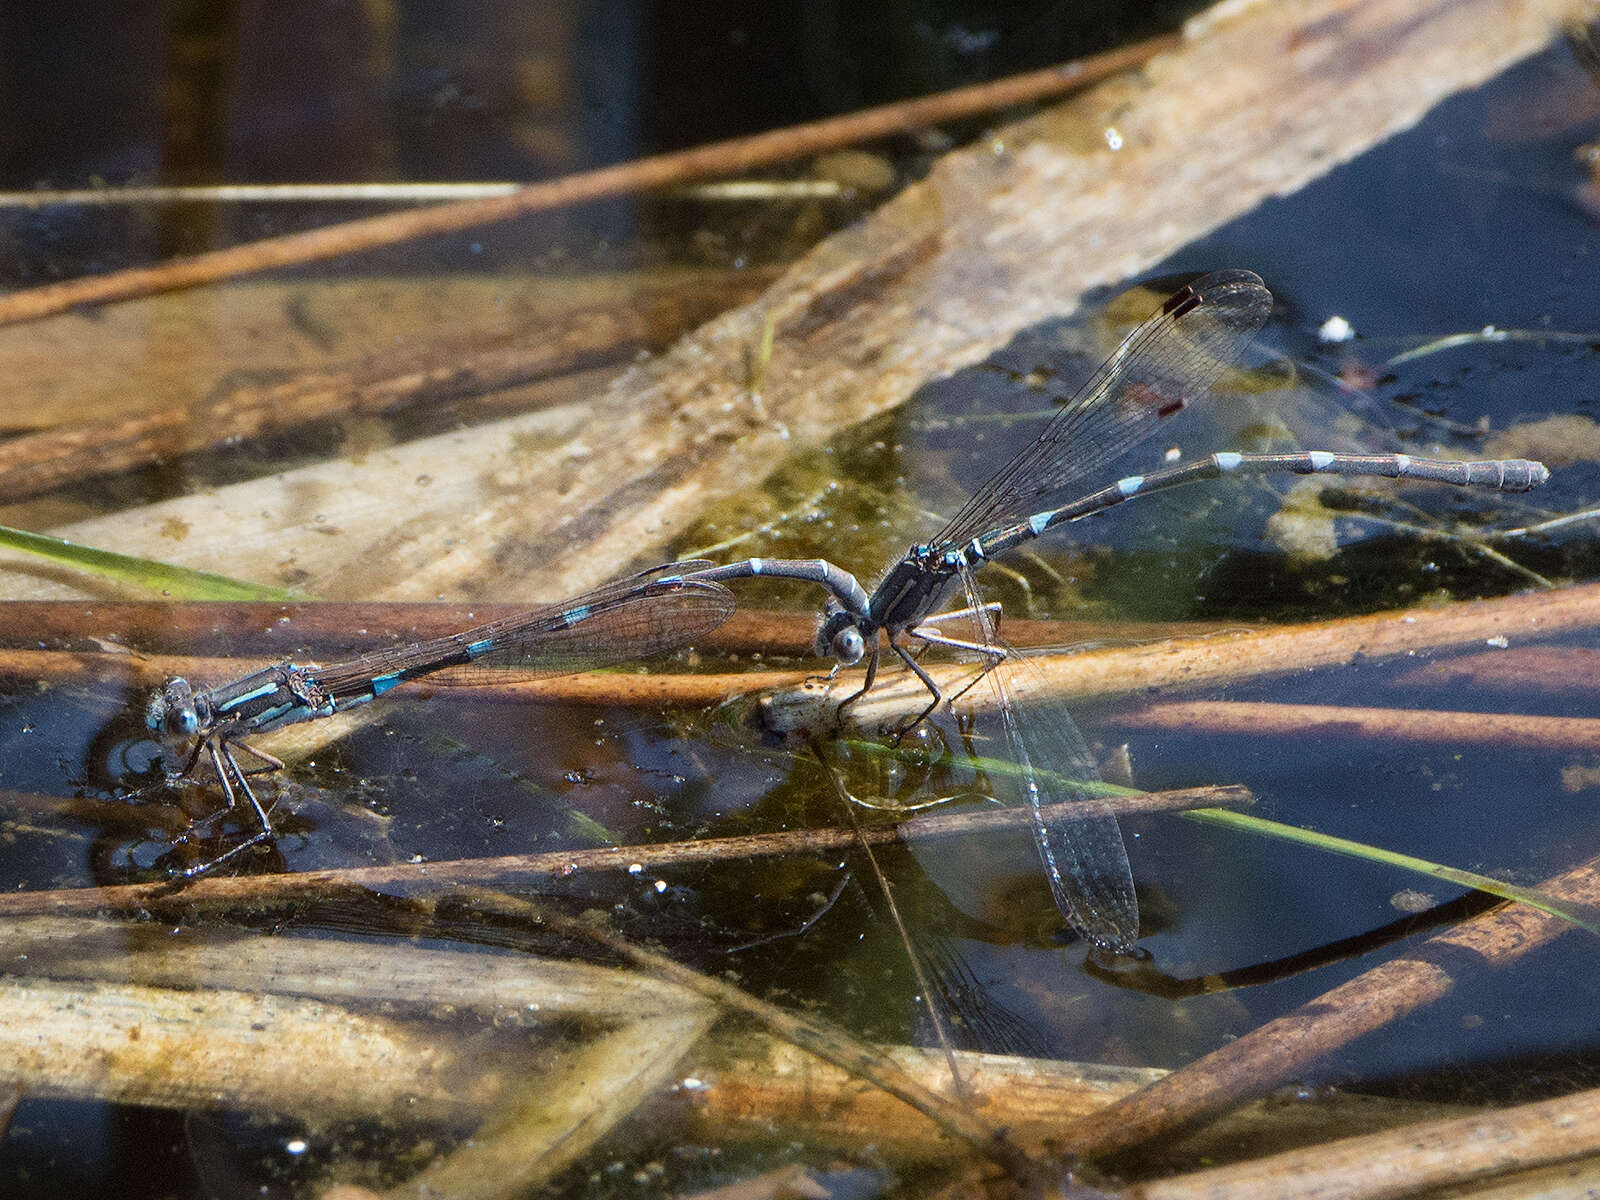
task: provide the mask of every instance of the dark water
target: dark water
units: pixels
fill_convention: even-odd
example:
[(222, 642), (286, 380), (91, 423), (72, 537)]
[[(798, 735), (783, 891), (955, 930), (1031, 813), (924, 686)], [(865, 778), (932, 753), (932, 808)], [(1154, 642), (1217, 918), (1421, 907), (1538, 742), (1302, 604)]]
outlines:
[[(1152, 270), (1152, 276), (1245, 265), (1263, 274), (1279, 301), (1256, 363), (1220, 387), (1217, 403), (1143, 452), (1242, 448), (1270, 425), (1275, 444), (1491, 454), (1552, 455), (1552, 484), (1525, 499), (1419, 491), (1348, 497), (1344, 515), (1315, 531), (1338, 548), (1315, 562), (1287, 554), (1277, 523), (1285, 487), (1196, 488), (1111, 512), (985, 578), (1007, 610), (1041, 617), (1238, 624), (1331, 617), (1592, 579), (1599, 565), (1587, 523), (1479, 551), (1480, 532), (1585, 509), (1600, 491), (1595, 459), (1577, 437), (1600, 395), (1597, 190), (1574, 151), (1600, 134), (1600, 96), (1565, 49), (1552, 49), (1291, 197), (1269, 202)], [(535, 177), (1040, 65), (1133, 31), (1090, 20), (1070, 38), (1050, 7), (1002, 21), (945, 7), (869, 27), (845, 10), (812, 9), (795, 24), (600, 5), (531, 32), (513, 14), (404, 13), (386, 30), (341, 9), (301, 20), (245, 11), (231, 58), (215, 50), (206, 17), (173, 9), (163, 45), (134, 36), (126, 68), (70, 90), (39, 70), (11, 73), (23, 115), (2, 144), (8, 187), (114, 180)], [(1216, 995), (1171, 999), (1117, 987), (1083, 970), (1085, 950), (1064, 936), (1026, 838), (882, 853), (910, 928), (971, 1048), (1131, 1065), (1180, 1066), (1383, 960), (1359, 938), (1397, 920), (1396, 893), (1414, 887), (1442, 904), (1461, 892), (1389, 869), (1162, 817), (1125, 822), (1153, 968), (1179, 979), (1250, 967), (1357, 938), (1355, 948), (1315, 969)], [(283, 782), (281, 866), (289, 870), (660, 842), (836, 823), (832, 794), (815, 763), (719, 713), (487, 707), (394, 699), (378, 721), (297, 765)], [(1596, 841), (1591, 789), (1568, 790), (1592, 754), (1123, 730), (1111, 704), (1076, 713), (1091, 741), (1127, 747), (1140, 787), (1243, 783), (1260, 796), (1262, 816), (1530, 884), (1589, 856)], [(575, 877), (545, 889), (562, 912), (601, 914), (621, 933), (877, 1041), (928, 1040), (926, 1007), (861, 856), (841, 853)], [(733, 503), (684, 540), (682, 550), (754, 533), (739, 552), (828, 556), (868, 578), (1038, 429), (984, 417), (1040, 412), (1098, 359), (1109, 333), (1088, 320), (1030, 331), (986, 366), (928, 387), (911, 405), (785, 467), (763, 511), (836, 480), (820, 508), (753, 532)], [(374, 1184), (462, 1134), (381, 1122), (305, 1121), (27, 1096), (0, 1147), (0, 1192), (20, 1196), (292, 1196), (353, 1162), (380, 1162)], [(1520, 1100), (1594, 1083), (1593, 936), (1578, 932), (1323, 1060), (1301, 1081), (1443, 1102)], [(120, 802), (116, 785), (149, 764), (139, 687), (27, 685), (0, 701), (0, 760), (11, 791)], [(657, 262), (714, 240), (720, 258), (780, 256), (775, 217), (750, 210), (713, 218), (664, 200), (565, 215), (429, 250), (433, 270), (537, 260), (609, 265)], [(328, 212), (231, 212), (218, 227), (174, 213), (6, 216), (14, 287), (330, 219)], [(21, 806), (8, 813), (0, 867), (8, 892), (142, 878), (168, 848), (163, 836), (89, 813)], [(1287, 675), (1206, 698), (1590, 716), (1587, 694), (1516, 687), (1443, 690), (1406, 678), (1414, 659)], [(687, 1190), (795, 1158), (789, 1144), (716, 1147), (645, 1124), (567, 1170), (560, 1191), (636, 1195)], [(316, 905), (234, 915), (243, 927), (381, 946), (542, 948), (421, 918), (397, 899), (394, 909)], [(921, 763), (859, 756), (833, 750), (851, 785), (920, 800), (954, 784)], [(28, 62), (125, 45), (93, 21), (29, 29)], [(1475, 342), (1390, 366), (1403, 350), (1487, 326), (1576, 338)], [(566, 65), (571, 106), (542, 113), (540, 72)], [(1504, 433), (1559, 414), (1580, 423), (1510, 450)], [(885, 156), (907, 178), (938, 148), (906, 141)], [(357, 87), (350, 60), (393, 66), (386, 87)], [(1316, 334), (1336, 314), (1360, 335), (1335, 346)], [(376, 255), (342, 271), (416, 270)], [(201, 115), (183, 128), (168, 83)], [(801, 608), (814, 597), (772, 592), (772, 602)], [(217, 935), (209, 917), (188, 926), (203, 941)], [(568, 57), (529, 50), (544, 35)], [(1046, 389), (1018, 380), (1044, 365)], [(1591, 651), (1592, 635), (1555, 643)]]

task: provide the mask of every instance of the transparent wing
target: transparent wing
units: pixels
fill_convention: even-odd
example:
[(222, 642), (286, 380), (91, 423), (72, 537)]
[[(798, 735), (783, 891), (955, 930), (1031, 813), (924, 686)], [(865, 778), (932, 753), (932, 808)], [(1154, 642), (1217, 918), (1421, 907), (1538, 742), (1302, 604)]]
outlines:
[(571, 673), (643, 658), (683, 645), (719, 626), (735, 609), (732, 594), (720, 584), (682, 577), (709, 564), (697, 560), (663, 565), (608, 584), (574, 599), (535, 609), (439, 639), (370, 653), (316, 672), (316, 677), (335, 698), (364, 691), (374, 678), (398, 675), (403, 679), (427, 677), (430, 683), (444, 685), (500, 684)]
[[(1092, 755), (1064, 706), (1052, 703), (1032, 708), (1023, 719), (1006, 677), (1031, 670), (1025, 658), (1011, 651), (986, 674), (995, 693), (1008, 750), (1017, 770), (1001, 784), (1028, 807), (1036, 845), (1055, 903), (1070, 927), (1097, 946), (1118, 953), (1131, 953), (1139, 933), (1139, 914), (1129, 858), (1117, 818), (1093, 787), (1099, 775)], [(962, 570), (968, 601), (983, 644), (1001, 647), (971, 572)], [(1029, 689), (1042, 696), (1043, 687)]]
[(1213, 385), (1246, 340), (1261, 328), (1270, 313), (1273, 297), (1257, 275), (1244, 269), (1212, 272), (1170, 297), (1160, 310), (1134, 329), (1091, 379), (1054, 416), (1039, 437), (988, 480), (932, 541), (957, 545), (997, 527), (1032, 515), (1045, 506), (1044, 500), (1085, 484), (1108, 464)]

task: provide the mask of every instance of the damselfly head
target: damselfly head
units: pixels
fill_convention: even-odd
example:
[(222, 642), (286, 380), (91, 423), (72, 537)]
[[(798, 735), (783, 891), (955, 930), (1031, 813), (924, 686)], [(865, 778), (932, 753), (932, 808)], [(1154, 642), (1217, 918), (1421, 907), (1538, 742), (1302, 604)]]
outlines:
[(165, 751), (183, 756), (187, 754), (201, 730), (203, 719), (199, 702), (190, 684), (181, 677), (172, 677), (152, 698), (146, 714), (146, 723), (149, 729), (157, 735)]
[(866, 642), (857, 617), (830, 601), (815, 638), (814, 649), (819, 656), (833, 657), (840, 665), (850, 666), (860, 661), (866, 651)]

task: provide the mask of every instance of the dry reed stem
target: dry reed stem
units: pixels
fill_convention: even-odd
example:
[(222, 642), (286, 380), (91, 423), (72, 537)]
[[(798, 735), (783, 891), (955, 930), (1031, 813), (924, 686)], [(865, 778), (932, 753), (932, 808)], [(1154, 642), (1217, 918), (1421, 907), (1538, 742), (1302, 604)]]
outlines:
[(1135, 1186), (1121, 1193), (1129, 1200), (1272, 1200), (1288, 1196), (1315, 1197), (1319, 1200), (1351, 1200), (1414, 1195), (1550, 1165), (1600, 1152), (1600, 1089), (1539, 1102), (1422, 1124), (1296, 1150), (1253, 1161)]
[[(670, 290), (647, 289), (626, 301), (578, 309), (555, 321), (536, 338), (513, 339), (505, 345), (459, 347), (442, 344), (379, 354), (354, 366), (303, 372), (284, 382), (244, 384), (217, 398), (108, 421), (57, 426), (0, 442), (0, 494), (12, 502), (59, 486), (130, 470), (250, 439), (283, 433), (311, 424), (402, 411), (408, 407), (478, 397), (478, 416), (498, 407), (481, 397), (582, 368), (628, 361), (642, 346), (657, 351), (688, 330), (728, 308), (752, 299), (774, 276), (769, 269), (730, 273), (717, 289), (676, 284)], [(510, 398), (520, 406), (528, 401), (520, 390)]]
[(160, 265), (41, 286), (0, 298), (0, 324), (16, 323), (72, 309), (180, 289), (262, 271), (329, 260), (421, 238), (442, 235), (535, 213), (739, 172), (1060, 94), (1139, 65), (1179, 40), (1169, 35), (1051, 68), (799, 126), (655, 156), (530, 185), (512, 195), (397, 212), (168, 261)]
[[(1576, 928), (1568, 922), (1521, 904), (1499, 906), (1450, 930), (1433, 935), (1415, 947), (1199, 1059), (1148, 1088), (1061, 1133), (1063, 1144), (1075, 1153), (1104, 1158), (1158, 1138), (1168, 1137), (1272, 1090), (1346, 1044), (1451, 994), (1464, 973), (1506, 966)], [(1589, 905), (1600, 904), (1600, 858), (1563, 872), (1537, 886), (1562, 898)]]
[(610, 1024), (652, 1018), (680, 1010), (687, 998), (682, 990), (608, 966), (530, 956), (428, 949), (395, 941), (378, 943), (272, 936), (228, 926), (187, 924), (177, 937), (169, 925), (88, 917), (48, 916), (9, 920), (0, 929), (0, 952), (18, 975), (116, 984), (126, 982), (167, 990), (221, 990), (247, 994), (271, 993), (345, 1005), (405, 1006), (418, 1012), (446, 1008), (490, 1019), (526, 1012), (533, 1003), (543, 1019), (573, 1019)]
[[(203, 877), (180, 887), (168, 882), (0, 893), (0, 917), (82, 914), (117, 910), (254, 906), (343, 894), (377, 893), (422, 896), (467, 885), (525, 884), (591, 870), (663, 870), (678, 866), (789, 854), (846, 851), (857, 844), (852, 830), (835, 828), (667, 843), (358, 868), (320, 870), (287, 875)], [(865, 837), (875, 845), (911, 838), (961, 837), (1026, 828), (1031, 819), (1026, 809), (1016, 808), (917, 817), (906, 823), (865, 829)], [(1230, 785), (1105, 798), (1112, 811), (1126, 815), (1252, 803), (1248, 790)]]
[[(514, 955), (420, 949), (401, 942), (367, 946), (317, 939), (288, 939), (188, 925), (181, 936), (142, 923), (47, 919), (14, 923), (4, 932), (9, 962), (50, 978), (0, 979), (0, 1083), (16, 1083), (32, 1094), (188, 1107), (216, 1105), (299, 1115), (315, 1123), (351, 1116), (461, 1123), (487, 1113), (485, 1126), (391, 1195), (519, 1195), (574, 1160), (666, 1081), (677, 1061), (716, 1020), (717, 1009), (681, 989), (611, 967)], [(516, 1028), (573, 1016), (601, 1026), (573, 1049), (549, 1053)]]
[(620, 1122), (669, 1082), (680, 1059), (717, 1018), (711, 1004), (690, 1005), (672, 1014), (629, 1023), (567, 1055), (555, 1069), (538, 1078), (523, 1080), (517, 1092), (500, 1101), (485, 1124), (450, 1153), (433, 1161), (418, 1174), (383, 1193), (385, 1200), (438, 1200), (449, 1197), (470, 1197), (474, 1200), (510, 1200), (526, 1196), (589, 1151)]
[(1256, 702), (1198, 701), (1179, 703), (1159, 703), (1115, 713), (1107, 723), (1125, 728), (1175, 730), (1268, 737), (1360, 738), (1421, 745), (1486, 746), (1501, 750), (1536, 750), (1549, 752), (1600, 751), (1600, 718), (1535, 716), (1500, 712), (1471, 712)]
[[(1067, 699), (1109, 696), (1144, 690), (1213, 686), (1287, 672), (1332, 667), (1501, 638), (1514, 645), (1600, 625), (1600, 584), (1582, 584), (1542, 592), (1261, 629), (1231, 630), (1149, 644), (1032, 657), (1048, 698)], [(407, 686), (412, 695), (457, 696), (520, 702), (710, 706), (737, 695), (798, 684), (811, 676), (799, 670), (734, 674), (672, 675), (587, 674), (488, 688), (430, 688), (425, 681)], [(175, 673), (198, 682), (221, 682), (261, 666), (260, 661), (180, 656), (94, 655), (52, 651), (0, 650), (0, 674), (56, 682), (90, 683), (99, 677), (151, 688)], [(927, 702), (919, 683), (902, 671), (848, 710), (863, 725), (890, 721)], [(933, 664), (930, 671), (942, 685), (965, 681), (970, 667)], [(839, 676), (840, 697), (856, 686), (854, 674)], [(977, 688), (968, 699), (979, 704), (986, 702)]]
[[(368, 945), (314, 938), (283, 938), (229, 927), (187, 923), (176, 937), (170, 925), (78, 918), (33, 918), (10, 922), (0, 936), (0, 951), (27, 974), (14, 993), (0, 983), (0, 1016), (33, 1015), (33, 997), (52, 997), (56, 1008), (99, 1011), (114, 999), (127, 1019), (85, 1032), (80, 1021), (46, 1022), (31, 1030), (37, 1054), (15, 1065), (30, 1086), (64, 1095), (105, 1098), (138, 1090), (153, 1103), (185, 1106), (213, 1093), (234, 1103), (260, 1101), (275, 1110), (313, 1114), (369, 1037), (375, 1037), (373, 1067), (339, 1112), (382, 1114), (417, 1083), (401, 1058), (378, 1050), (409, 1018), (427, 1018), (441, 1032), (443, 1062), (465, 1053), (454, 1032), (553, 1020), (605, 1027), (650, 1026), (663, 1035), (662, 1018), (692, 1017), (700, 1023), (713, 1009), (675, 983), (607, 966), (519, 954), (421, 948), (402, 939), (408, 932), (450, 932), (429, 924), (428, 909), (388, 911), (402, 921), (392, 940)], [(757, 1033), (704, 1046), (716, 1063), (695, 1063), (696, 1073), (732, 1076), (714, 1103), (726, 1112), (736, 1096), (750, 1118), (751, 1081), (777, 1071), (792, 1082), (809, 1071), (811, 1093), (825, 1109), (856, 1104), (861, 1115), (881, 1110), (903, 1120), (898, 1101), (861, 1099), (858, 1079), (818, 1066), (810, 1054)], [(1045, 1094), (1077, 1111), (1112, 1090), (1125, 1091), (1160, 1074), (970, 1056), (990, 1071), (996, 1089), (1018, 1084), (1019, 1094)], [(293, 1042), (273, 1043), (277, 1035), (296, 1036), (300, 1027), (287, 1017), (252, 1040), (234, 1033), (260, 1018), (264, 1005), (276, 1014), (326, 1011), (352, 1023), (346, 1029), (329, 1020), (334, 1053), (278, 1078), (276, 1062), (294, 1059)], [(504, 1110), (520, 1086), (514, 1072), (489, 1071), (477, 1087), (427, 1114), (445, 1120)], [(930, 1092), (940, 1087), (939, 1064), (912, 1047), (848, 1050), (843, 1053), (876, 1056), (915, 1077)], [(795, 1121), (797, 1128), (827, 1138), (827, 1113), (809, 1113), (773, 1104), (783, 1085), (768, 1093), (764, 1120)], [(558, 918), (505, 897), (467, 896), (474, 910), (537, 914), (529, 929), (547, 928)], [(142, 1020), (163, 1020), (166, 1040), (136, 1062), (121, 1057)], [(937, 1129), (917, 1119), (907, 1149), (913, 1153), (940, 1152)], [(181, 997), (211, 995), (213, 1004), (185, 1017)], [(239, 1054), (270, 1053), (276, 1058), (259, 1074)], [(715, 1084), (685, 1096), (704, 1115)], [(360, 1009), (382, 1011), (385, 1023), (363, 1027)], [(203, 1048), (210, 1021), (217, 1022), (219, 1045)], [(770, 1015), (752, 1000), (743, 1006)]]
[[(197, 642), (214, 640), (227, 646), (230, 658), (270, 658), (287, 654), (342, 653), (452, 634), (481, 623), (525, 613), (528, 605), (503, 602), (478, 604), (312, 601), (306, 602), (15, 600), (0, 602), (0, 644), (32, 649), (50, 643), (112, 638), (145, 652), (192, 653)], [(1006, 618), (1007, 640), (1016, 647), (1063, 646), (1092, 642), (1124, 643), (1240, 631), (1240, 623), (1094, 620), (1038, 620)], [(697, 649), (717, 653), (746, 653), (800, 657), (811, 656), (817, 621), (816, 613), (740, 607), (723, 625), (698, 640)]]
[(19, 1084), (34, 1098), (97, 1099), (180, 1108), (203, 1107), (219, 1103), (319, 1119), (389, 1111), (400, 1096), (413, 1096), (411, 1111), (418, 1119), (456, 1123), (491, 1103), (505, 1089), (507, 1063), (487, 1060), (471, 1039), (310, 999), (216, 989), (174, 990), (137, 984), (44, 980), (0, 977), (0, 1085)]
[[(862, 1088), (858, 1080), (794, 1046), (759, 1033), (725, 1029), (691, 1064), (703, 1086), (673, 1095), (672, 1108), (681, 1112), (690, 1139), (770, 1141), (775, 1127), (843, 1151), (860, 1151), (864, 1141), (890, 1158), (925, 1162), (948, 1157), (962, 1148), (942, 1137), (934, 1126), (883, 1092)], [(1046, 1152), (1062, 1124), (1089, 1114), (1166, 1076), (1166, 1070), (956, 1051), (962, 1072), (976, 1098), (977, 1111), (993, 1124), (1006, 1128), (1018, 1144), (1032, 1152)], [(1239, 1146), (1306, 1144), (1459, 1114), (1460, 1108), (1332, 1093), (1301, 1104), (1257, 1103), (1227, 1117), (1195, 1139), (1170, 1149), (1179, 1161), (1196, 1161), (1213, 1154), (1237, 1155)], [(930, 1047), (883, 1047), (906, 1073), (933, 1089), (949, 1088), (948, 1067), (941, 1053)]]
[[(49, 1020), (38, 1026), (28, 1082), (53, 1093), (104, 1099), (137, 1091), (150, 1102), (185, 1107), (216, 1096), (312, 1115), (352, 1055), (360, 1057), (369, 1035), (385, 1042), (393, 1025), (363, 1026), (358, 1010), (378, 1007), (388, 1019), (427, 1017), (456, 1056), (457, 1013), (471, 1030), (534, 1018), (615, 1027), (642, 1023), (661, 1038), (671, 1031), (658, 1020), (696, 1010), (681, 988), (617, 968), (520, 954), (422, 948), (399, 940), (367, 944), (311, 938), (286, 938), (223, 926), (187, 923), (178, 937), (167, 924), (73, 918), (28, 918), (9, 922), (0, 936), (0, 953), (29, 974), (17, 996), (0, 986), (0, 1012), (11, 998), (49, 995), (57, 1007), (120, 1005), (127, 1021), (90, 1033)], [(760, 1033), (723, 1032), (684, 1067), (703, 1084), (674, 1093), (671, 1104), (696, 1138), (770, 1139), (775, 1124), (788, 1134), (839, 1147), (859, 1147), (865, 1131), (878, 1151), (911, 1161), (945, 1157), (960, 1150), (922, 1116), (795, 1046)], [(1083, 1115), (1160, 1077), (1163, 1071), (962, 1052), (960, 1058), (987, 1121), (1008, 1128), (1023, 1147), (1043, 1149), (1064, 1120)], [(1310, 1128), (1348, 1132), (1415, 1118), (1420, 1106), (1335, 1097), (1313, 1105), (1252, 1109), (1226, 1123), (1226, 1139), (1250, 1141)], [(301, 1012), (294, 1004), (318, 1004), (339, 1015), (334, 1056), (302, 1061), (298, 1075), (278, 1079), (275, 1063), (294, 1056), (295, 1046), (242, 1038), (233, 1033), (270, 1007), (274, 1014)], [(356, 1115), (382, 1115), (417, 1084), (411, 1065), (376, 1052), (355, 1099), (377, 1106)], [(504, 1072), (481, 1089), (425, 1114), (450, 1122), (503, 1112), (522, 1083)], [(177, 1020), (164, 1034), (175, 1058), (138, 1064), (119, 1057), (131, 1029), (163, 1012)], [(879, 1047), (885, 1058), (928, 1090), (948, 1085), (944, 1060), (925, 1048)], [(213, 997), (213, 1006), (184, 1015), (168, 999), (201, 994)], [(259, 1037), (295, 1035), (298, 1025), (277, 1016), (271, 1028), (252, 1031)], [(260, 1073), (249, 1059), (264, 1052), (273, 1058)], [(614, 1042), (609, 1055), (625, 1067), (628, 1057)], [(204, 1056), (191, 1060), (192, 1040), (207, 1044)]]
[[(674, 1100), (689, 1125), (689, 1136), (744, 1140), (771, 1135), (774, 1121), (832, 1147), (860, 1150), (866, 1144), (895, 1159), (941, 1159), (961, 1151), (961, 1145), (940, 1137), (937, 1129), (890, 1095), (861, 1087), (859, 1079), (796, 1046), (757, 1032), (726, 1031), (694, 1064), (704, 1087)], [(1021, 1145), (1040, 1151), (1064, 1121), (1087, 1115), (1165, 1075), (1158, 1069), (1107, 1066), (957, 1051), (964, 1078), (977, 1099), (976, 1111), (991, 1124), (1005, 1128)], [(899, 1068), (931, 1090), (949, 1091), (949, 1068), (942, 1055), (929, 1047), (882, 1047)]]

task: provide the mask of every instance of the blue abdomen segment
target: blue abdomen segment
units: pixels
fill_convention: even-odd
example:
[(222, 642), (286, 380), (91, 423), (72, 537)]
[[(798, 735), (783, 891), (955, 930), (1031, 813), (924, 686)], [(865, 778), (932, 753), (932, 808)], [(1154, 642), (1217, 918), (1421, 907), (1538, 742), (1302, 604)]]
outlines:
[(394, 672), (386, 675), (375, 676), (371, 681), (370, 695), (374, 697), (385, 693), (406, 680), (402, 672)]

